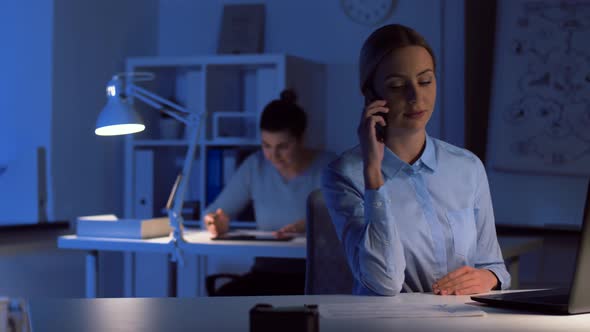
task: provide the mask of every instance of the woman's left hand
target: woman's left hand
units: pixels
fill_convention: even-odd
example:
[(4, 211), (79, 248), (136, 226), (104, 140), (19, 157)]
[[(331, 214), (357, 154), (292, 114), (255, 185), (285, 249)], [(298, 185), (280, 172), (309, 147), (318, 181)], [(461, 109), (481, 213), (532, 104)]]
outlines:
[(498, 284), (498, 280), (494, 273), (486, 269), (479, 269), (468, 266), (464, 266), (448, 274), (434, 283), (432, 287), (434, 294), (445, 295), (466, 295), (487, 292), (493, 289)]
[(277, 238), (281, 238), (285, 237), (290, 236), (291, 233), (304, 233), (305, 231), (305, 220), (300, 220), (293, 223), (287, 225), (283, 227), (274, 233)]

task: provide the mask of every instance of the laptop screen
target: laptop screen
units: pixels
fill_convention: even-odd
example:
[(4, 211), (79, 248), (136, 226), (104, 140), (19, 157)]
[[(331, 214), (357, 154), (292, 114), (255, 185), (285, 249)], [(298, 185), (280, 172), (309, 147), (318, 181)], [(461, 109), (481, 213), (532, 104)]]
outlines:
[(575, 273), (574, 276), (570, 292), (570, 298), (569, 309), (571, 313), (590, 312), (590, 287), (588, 287), (588, 282), (590, 279), (590, 182), (589, 180), (586, 198), (580, 241), (578, 249)]
[(529, 310), (549, 313), (554, 314), (569, 314), (586, 313), (590, 312), (590, 287), (586, 284), (590, 278), (590, 180), (588, 184), (583, 215), (582, 228), (579, 241), (574, 274), (569, 289), (559, 289), (537, 290), (484, 295), (470, 297), (474, 300), (496, 306), (517, 309)]

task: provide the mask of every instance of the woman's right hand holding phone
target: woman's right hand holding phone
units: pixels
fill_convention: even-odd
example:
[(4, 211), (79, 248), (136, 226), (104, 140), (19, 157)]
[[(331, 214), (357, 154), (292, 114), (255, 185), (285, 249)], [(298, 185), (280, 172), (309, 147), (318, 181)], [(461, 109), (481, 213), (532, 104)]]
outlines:
[(365, 185), (366, 189), (378, 189), (384, 182), (381, 171), (381, 165), (384, 154), (384, 144), (383, 140), (378, 138), (376, 127), (378, 125), (385, 127), (386, 123), (383, 114), (388, 113), (389, 109), (386, 106), (386, 101), (382, 100), (375, 100), (367, 105), (362, 115), (360, 123), (357, 130), (363, 156)]

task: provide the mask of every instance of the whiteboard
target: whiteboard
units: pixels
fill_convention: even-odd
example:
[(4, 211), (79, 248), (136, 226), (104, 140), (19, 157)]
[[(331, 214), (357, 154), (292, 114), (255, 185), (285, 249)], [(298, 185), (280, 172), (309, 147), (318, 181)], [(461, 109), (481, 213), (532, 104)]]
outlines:
[(498, 2), (494, 74), (491, 104), (488, 150), (489, 165), (497, 170), (560, 175), (590, 175), (590, 2), (568, 1), (524, 1), (502, 0)]

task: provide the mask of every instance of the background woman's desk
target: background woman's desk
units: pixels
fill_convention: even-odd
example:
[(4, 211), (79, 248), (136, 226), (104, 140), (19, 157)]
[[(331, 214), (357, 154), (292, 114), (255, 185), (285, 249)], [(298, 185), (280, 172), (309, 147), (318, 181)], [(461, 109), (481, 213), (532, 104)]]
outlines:
[[(76, 299), (52, 299), (34, 300), (29, 303), (31, 321), (33, 330), (54, 331), (185, 331), (193, 330), (206, 331), (248, 331), (249, 323), (248, 310), (257, 303), (267, 303), (277, 306), (290, 306), (308, 304), (318, 304), (321, 310), (323, 304), (337, 303), (358, 306), (364, 303), (403, 307), (412, 304), (434, 305), (472, 303), (468, 296), (437, 296), (430, 294), (415, 294), (403, 294), (393, 297), (371, 297), (344, 295), (302, 296), (166, 298)], [(487, 315), (474, 317), (442, 317), (433, 319), (415, 318), (389, 318), (373, 319), (363, 318), (327, 319), (320, 317), (320, 332), (338, 331), (435, 331), (439, 332), (454, 331), (533, 331), (537, 332), (552, 331), (590, 331), (590, 314), (569, 316), (545, 315), (530, 314), (478, 306)]]
[[(183, 247), (185, 262), (192, 257), (196, 257), (196, 276), (192, 279), (198, 282), (196, 293), (191, 295), (205, 296), (204, 281), (207, 274), (207, 256), (231, 256), (236, 257), (236, 255), (287, 258), (306, 258), (306, 243), (305, 238), (296, 238), (292, 241), (285, 242), (229, 241), (212, 241), (209, 234), (205, 231), (186, 231), (184, 237), (187, 242)], [(87, 250), (86, 263), (86, 297), (92, 298), (97, 296), (97, 256), (99, 251), (118, 251), (126, 253), (125, 274), (125, 297), (133, 296), (132, 290), (134, 277), (133, 264), (133, 254), (145, 252), (171, 254), (173, 248), (169, 243), (169, 237), (141, 240), (127, 239), (80, 237), (74, 235), (67, 235), (58, 237), (58, 247), (64, 249)], [(522, 254), (541, 248), (543, 239), (537, 237), (515, 236), (508, 237), (499, 237), (499, 242), (510, 273), (513, 277), (512, 288), (518, 288), (519, 259)], [(188, 296), (192, 294), (176, 293), (176, 278), (170, 278), (172, 283), (170, 296), (183, 295)], [(176, 269), (183, 269), (179, 265)]]
[[(205, 284), (204, 280), (207, 275), (207, 256), (228, 256), (235, 257), (240, 255), (253, 257), (258, 256), (284, 258), (306, 258), (306, 245), (305, 238), (296, 238), (291, 241), (214, 241), (210, 239), (210, 234), (205, 231), (189, 231), (184, 232), (184, 238), (187, 242), (182, 246), (185, 263), (196, 256), (196, 276), (192, 279), (198, 282), (195, 294), (176, 293), (176, 278), (170, 278), (171, 286), (170, 296), (182, 295), (187, 296), (206, 296)], [(132, 292), (134, 276), (133, 265), (133, 253), (155, 253), (170, 254), (173, 249), (169, 237), (146, 239), (127, 239), (88, 237), (79, 237), (75, 235), (58, 236), (58, 247), (62, 249), (88, 250), (86, 257), (86, 297), (93, 298), (97, 295), (98, 251), (118, 251), (126, 253), (125, 258), (125, 281), (124, 285), (126, 297), (133, 296)], [(176, 266), (179, 271), (184, 267)]]

